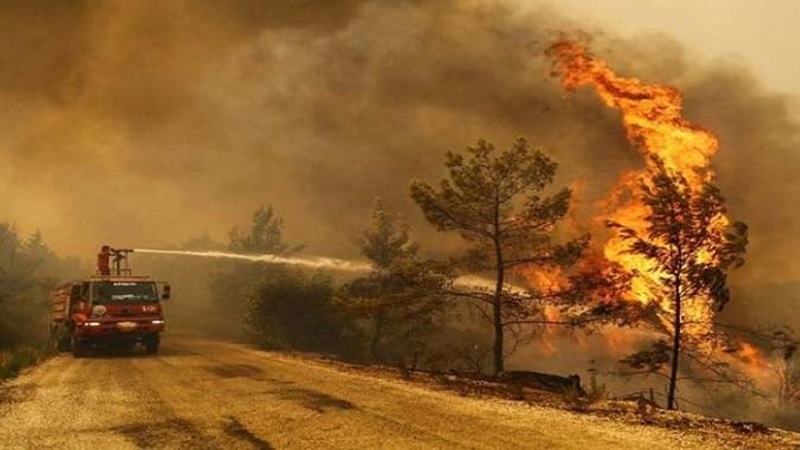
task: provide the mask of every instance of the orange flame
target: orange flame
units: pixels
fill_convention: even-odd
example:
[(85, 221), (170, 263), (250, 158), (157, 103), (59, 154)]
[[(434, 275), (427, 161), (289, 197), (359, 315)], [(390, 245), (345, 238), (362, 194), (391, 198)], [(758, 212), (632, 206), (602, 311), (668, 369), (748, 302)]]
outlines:
[(750, 366), (759, 368), (760, 369), (771, 369), (772, 365), (762, 353), (761, 351), (751, 344), (742, 341), (739, 344), (737, 355), (741, 360)]
[[(574, 91), (583, 86), (591, 86), (606, 106), (620, 111), (628, 140), (635, 145), (648, 163), (643, 169), (627, 172), (620, 177), (616, 188), (605, 203), (606, 217), (638, 232), (641, 237), (646, 235), (648, 208), (640, 199), (640, 182), (647, 182), (652, 165), (651, 156), (658, 156), (668, 171), (682, 174), (693, 190), (699, 191), (703, 183), (712, 179), (714, 175), (709, 167), (711, 158), (718, 149), (718, 140), (711, 132), (685, 120), (682, 115), (682, 95), (674, 87), (655, 84), (646, 84), (639, 79), (622, 77), (614, 73), (605, 61), (595, 58), (587, 52), (586, 48), (567, 39), (561, 39), (552, 45), (546, 53), (554, 59), (555, 72), (562, 76), (562, 85), (568, 91)], [(652, 261), (640, 255), (629, 252), (629, 244), (622, 236), (613, 233), (603, 247), (604, 256), (610, 261), (617, 263), (627, 272), (634, 274), (629, 292), (623, 296), (625, 300), (646, 303), (657, 302), (661, 310), (665, 312), (664, 325), (671, 326), (667, 318), (674, 309), (670, 299), (664, 298), (655, 291), (663, 275)], [(685, 332), (700, 337), (711, 332), (709, 321), (713, 316), (712, 302), (705, 298), (686, 302), (684, 309)], [(718, 217), (713, 226), (726, 227), (730, 221), (725, 217)]]
[(558, 266), (547, 266), (543, 265), (531, 268), (529, 267), (520, 271), (526, 278), (536, 289), (540, 293), (544, 295), (551, 295), (564, 289), (567, 287), (567, 280), (563, 273), (562, 269)]
[(767, 391), (772, 391), (778, 387), (779, 378), (776, 375), (776, 368), (764, 352), (755, 346), (747, 342), (741, 340), (735, 344), (739, 347), (731, 354), (732, 358), (731, 365), (746, 374), (748, 377), (756, 382), (758, 386)]
[(556, 68), (563, 77), (562, 84), (566, 90), (573, 91), (584, 85), (593, 86), (606, 106), (621, 111), (623, 115), (623, 123), (629, 140), (637, 145), (644, 155), (657, 154), (669, 169), (691, 177), (694, 169), (706, 169), (718, 148), (718, 140), (712, 133), (685, 120), (682, 116), (682, 96), (674, 87), (654, 84), (646, 84), (635, 78), (626, 78), (616, 75), (608, 66), (606, 62), (592, 57), (584, 47), (562, 38), (550, 47), (548, 54), (556, 59)]

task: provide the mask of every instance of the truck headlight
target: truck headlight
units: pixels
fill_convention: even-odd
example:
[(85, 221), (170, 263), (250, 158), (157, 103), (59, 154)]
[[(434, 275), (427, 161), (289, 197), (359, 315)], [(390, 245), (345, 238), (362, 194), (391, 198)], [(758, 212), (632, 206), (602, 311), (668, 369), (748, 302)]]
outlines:
[(101, 325), (101, 322), (91, 321), (93, 322), (86, 322), (86, 324), (84, 325), (91, 327), (96, 327)]
[(162, 325), (166, 322), (164, 320), (160, 319), (155, 319), (154, 321), (153, 319), (151, 323), (155, 325)]

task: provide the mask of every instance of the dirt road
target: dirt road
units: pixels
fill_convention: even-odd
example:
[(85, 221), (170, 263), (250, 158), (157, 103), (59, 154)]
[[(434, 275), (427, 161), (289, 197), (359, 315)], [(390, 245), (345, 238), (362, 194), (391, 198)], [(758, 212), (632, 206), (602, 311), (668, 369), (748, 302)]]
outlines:
[(328, 448), (367, 449), (387, 448), (406, 449), (447, 448), (511, 449), (518, 448), (564, 449), (617, 449), (718, 448), (714, 443), (656, 428), (621, 424), (609, 420), (507, 402), (463, 398), (453, 394), (434, 392), (397, 381), (344, 372), (320, 363), (255, 350), (243, 345), (167, 334), (159, 356), (98, 356), (81, 360), (63, 354), (0, 386), (0, 448), (75, 448), (98, 449), (157, 448), (216, 449), (324, 449)]

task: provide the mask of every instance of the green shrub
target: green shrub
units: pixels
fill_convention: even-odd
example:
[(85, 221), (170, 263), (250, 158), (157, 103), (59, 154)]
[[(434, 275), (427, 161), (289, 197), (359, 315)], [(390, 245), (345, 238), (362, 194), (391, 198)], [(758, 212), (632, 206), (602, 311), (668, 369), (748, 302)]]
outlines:
[(339, 311), (334, 302), (334, 288), (332, 278), (320, 274), (308, 275), (300, 269), (283, 266), (272, 266), (267, 270), (263, 270), (258, 278), (251, 286), (248, 294), (244, 319), (245, 323), (256, 336), (260, 344), (266, 348), (283, 349), (292, 349), (328, 353), (341, 353), (343, 349), (343, 337), (347, 329), (344, 316)]
[(4, 354), (0, 361), (0, 379), (14, 378), (18, 376), (22, 369), (39, 363), (53, 355), (54, 351), (50, 343), (32, 347), (23, 347), (9, 353)]

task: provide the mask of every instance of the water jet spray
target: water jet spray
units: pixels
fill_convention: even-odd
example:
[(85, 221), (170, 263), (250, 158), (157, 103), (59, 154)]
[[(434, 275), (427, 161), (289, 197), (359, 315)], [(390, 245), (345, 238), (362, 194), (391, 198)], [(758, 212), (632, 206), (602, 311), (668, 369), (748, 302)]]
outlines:
[(367, 272), (373, 269), (371, 264), (365, 262), (351, 261), (334, 258), (315, 256), (283, 256), (270, 254), (252, 255), (215, 251), (195, 251), (175, 250), (137, 249), (133, 249), (137, 253), (145, 253), (166, 255), (187, 256), (191, 256), (209, 258), (230, 259), (273, 264), (284, 264), (300, 266), (312, 268), (320, 268), (351, 272)]

